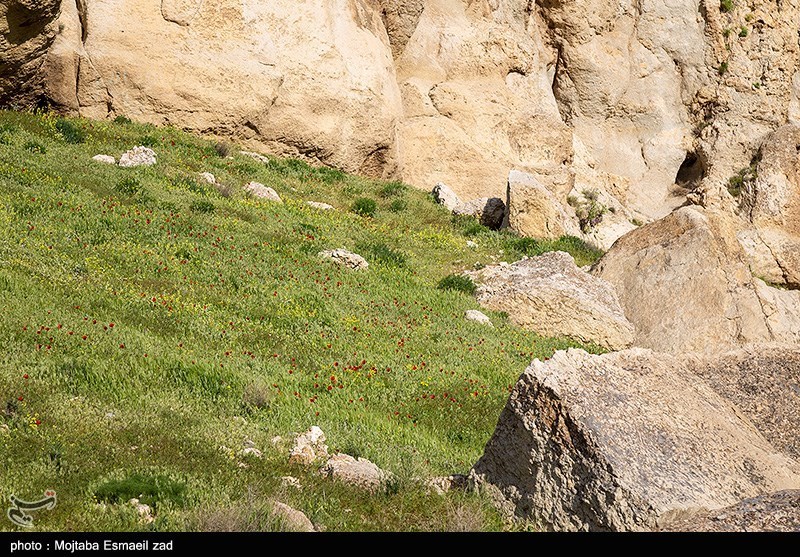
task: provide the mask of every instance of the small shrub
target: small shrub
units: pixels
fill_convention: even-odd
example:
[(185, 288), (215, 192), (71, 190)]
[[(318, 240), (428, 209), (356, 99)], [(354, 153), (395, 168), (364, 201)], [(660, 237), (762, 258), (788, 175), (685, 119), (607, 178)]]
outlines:
[(437, 288), (441, 290), (449, 290), (461, 292), (472, 296), (476, 290), (476, 285), (470, 277), (461, 275), (452, 274), (445, 277), (438, 283)]
[(377, 204), (375, 200), (367, 197), (362, 197), (355, 200), (351, 208), (352, 212), (364, 217), (373, 217), (377, 210)]
[(406, 201), (402, 199), (397, 199), (392, 201), (388, 208), (390, 212), (397, 213), (407, 210), (408, 205)]
[(643, 225), (643, 223), (641, 220), (636, 218), (632, 218), (630, 221), (632, 225), (639, 227)]
[(734, 0), (721, 0), (720, 3), (720, 9), (723, 13), (727, 13), (733, 11), (734, 7)]
[(5, 146), (11, 145), (12, 142), (11, 135), (8, 131), (0, 130), (0, 145), (7, 145)]
[(729, 64), (727, 61), (723, 61), (718, 68), (718, 73), (719, 75), (723, 75), (727, 73), (729, 68)]
[(74, 144), (78, 144), (83, 143), (86, 139), (86, 132), (68, 120), (60, 119), (56, 121), (55, 127), (67, 143)]
[(274, 398), (275, 394), (271, 389), (269, 384), (264, 379), (257, 379), (247, 385), (244, 389), (242, 396), (242, 400), (246, 408), (264, 409), (270, 406)]
[(139, 145), (151, 148), (158, 146), (160, 142), (159, 139), (151, 135), (147, 135), (140, 138)]
[(186, 190), (203, 195), (207, 195), (211, 191), (209, 187), (199, 183), (198, 181), (191, 177), (187, 176), (179, 176), (171, 179), (171, 185), (177, 188)]
[(185, 483), (176, 481), (166, 476), (135, 473), (121, 480), (111, 480), (101, 485), (94, 490), (94, 495), (98, 500), (110, 503), (124, 503), (135, 497), (142, 503), (153, 506), (161, 502), (167, 502), (179, 505), (184, 502), (186, 489)]
[(32, 153), (41, 154), (46, 154), (47, 150), (45, 146), (37, 141), (32, 140), (24, 143), (24, 149)]
[(115, 187), (115, 189), (118, 193), (129, 196), (132, 196), (140, 192), (142, 188), (139, 182), (134, 178), (128, 178), (121, 180)]
[(339, 169), (323, 166), (315, 169), (315, 173), (317, 178), (324, 183), (330, 185), (346, 181), (347, 175)]
[(723, 37), (727, 39), (728, 38), (729, 38), (733, 31), (733, 29), (731, 28), (725, 28), (723, 31)]
[(113, 121), (116, 124), (123, 125), (127, 125), (132, 124), (132, 120), (129, 118), (123, 115), (117, 115)]
[(583, 190), (582, 194), (584, 199), (580, 200), (574, 196), (568, 196), (567, 201), (575, 210), (578, 218), (581, 231), (585, 233), (589, 232), (602, 222), (604, 216), (610, 209), (599, 202), (599, 191), (594, 189)]
[(211, 201), (201, 199), (193, 201), (190, 205), (190, 211), (200, 214), (213, 213), (215, 210), (215, 206)]
[(744, 38), (748, 36), (749, 32), (748, 28), (744, 26), (742, 26), (739, 31), (738, 36), (742, 38)]
[(217, 142), (214, 146), (214, 150), (220, 158), (226, 158), (230, 155), (231, 149), (230, 145), (226, 142)]
[(451, 218), (451, 222), (460, 232), (460, 233), (466, 237), (472, 237), (483, 233), (490, 232), (489, 228), (483, 225), (473, 217), (468, 215), (453, 215)]
[(407, 191), (408, 187), (403, 183), (398, 181), (394, 181), (386, 184), (379, 190), (379, 196), (385, 199), (397, 196), (402, 195)]
[(407, 259), (406, 255), (399, 251), (391, 248), (383, 243), (360, 243), (355, 246), (357, 251), (368, 259), (390, 266), (404, 269), (407, 265)]

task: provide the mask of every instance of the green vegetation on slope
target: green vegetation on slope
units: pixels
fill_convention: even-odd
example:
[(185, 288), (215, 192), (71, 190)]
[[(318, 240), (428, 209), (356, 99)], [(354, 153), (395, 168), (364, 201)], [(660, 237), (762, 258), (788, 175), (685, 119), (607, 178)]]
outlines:
[[(426, 195), (400, 184), (372, 181), (285, 158), (259, 162), (171, 128), (59, 118), (46, 114), (0, 112), (0, 339), (3, 349), (0, 359), (0, 496), (35, 497), (50, 487), (58, 492), (58, 507), (35, 514), (36, 529), (94, 530), (267, 528), (272, 523), (253, 501), (275, 497), (300, 509), (327, 530), (495, 529), (502, 523), (484, 499), (470, 494), (427, 495), (412, 478), (467, 472), (491, 434), (513, 383), (532, 359), (574, 344), (565, 339), (544, 339), (508, 325), (502, 314), (492, 314), (494, 329), (464, 320), (463, 311), (477, 307), (475, 300), (461, 292), (436, 288), (451, 273), (541, 250), (544, 245), (456, 221)], [(287, 464), (287, 447), (271, 440), (305, 430), (317, 424), (326, 432), (331, 449), (367, 457), (399, 477), (385, 492), (372, 497)], [(115, 155), (141, 143), (152, 146), (159, 158), (155, 167), (121, 168), (91, 161), (96, 153)], [(343, 247), (359, 252), (371, 263), (367, 271), (350, 272), (317, 257), (319, 250)], [(286, 203), (259, 202), (242, 194), (242, 184), (258, 181), (277, 190)], [(154, 506), (155, 522), (144, 523), (124, 501), (137, 491)], [(597, 255), (573, 239), (564, 239), (552, 248), (572, 250), (582, 265)], [(265, 453), (263, 459), (239, 455), (248, 440)], [(281, 487), (281, 475), (300, 477), (304, 490)], [(308, 199), (333, 204), (339, 211), (320, 211), (304, 204)], [(201, 182), (199, 172), (213, 172), (221, 185)]]

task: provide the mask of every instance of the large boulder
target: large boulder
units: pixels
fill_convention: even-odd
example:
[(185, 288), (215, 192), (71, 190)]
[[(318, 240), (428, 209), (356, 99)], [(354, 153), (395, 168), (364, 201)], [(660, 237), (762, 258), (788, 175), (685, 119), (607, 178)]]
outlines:
[[(742, 209), (754, 226), (757, 239), (768, 249), (763, 252), (768, 254), (765, 265), (756, 257), (753, 262), (756, 272), (774, 281), (795, 288), (800, 288), (800, 125), (788, 124), (770, 135), (762, 146), (755, 179), (742, 192)], [(772, 271), (777, 268), (778, 274)]]
[(509, 174), (507, 180), (506, 202), (507, 208), (507, 225), (513, 231), (523, 236), (550, 239), (555, 239), (565, 235), (580, 235), (580, 231), (577, 218), (569, 206), (562, 202), (533, 175), (513, 169)]
[(134, 2), (82, 1), (67, 7), (62, 22), (65, 35), (51, 51), (47, 64), (52, 99), (62, 108), (97, 118), (122, 114), (138, 121), (173, 124), (193, 130), (235, 136), (242, 142), (277, 154), (296, 156), (337, 166), (348, 171), (380, 177), (392, 175), (396, 169), (396, 128), (402, 109), (389, 42), (377, 3), (371, 0), (277, 0), (266, 2), (179, 0), (141, 0)]
[(787, 490), (771, 494), (750, 498), (726, 508), (704, 513), (667, 525), (663, 530), (682, 532), (800, 532), (800, 490)]
[(510, 265), (506, 264), (486, 267), (470, 274), (478, 284), (476, 295), (480, 304), (492, 310), (506, 312), (512, 323), (545, 336), (567, 336), (586, 343), (595, 343), (611, 350), (619, 350), (631, 345), (634, 334), (633, 326), (625, 317), (614, 289), (608, 282), (594, 277), (578, 268), (571, 256), (564, 252), (551, 252), (537, 257), (524, 259)]
[(535, 360), (520, 378), (512, 392), (493, 435), (471, 473), (472, 481), (488, 490), (506, 512), (553, 530), (646, 530), (704, 509), (719, 509), (760, 494), (800, 487), (800, 465), (775, 450), (743, 415), (673, 357), (639, 348), (597, 356), (578, 350), (559, 351), (548, 361)]
[(748, 343), (777, 341), (795, 343), (800, 342), (800, 293), (772, 288), (753, 276), (736, 237), (737, 220), (696, 207), (684, 207), (660, 220), (640, 228), (620, 238), (595, 266), (592, 273), (615, 286), (626, 315), (636, 329), (635, 345), (663, 352), (718, 351)]
[(0, 79), (0, 105), (13, 105), (21, 107), (32, 104), (44, 94), (44, 77), (41, 70), (46, 59), (47, 53), (58, 33), (56, 22), (61, 6), (61, 0), (8, 0), (0, 3)]
[(800, 459), (800, 346), (764, 345), (752, 345), (742, 349), (734, 350), (713, 358), (694, 355), (687, 360), (687, 367), (702, 379), (721, 396), (734, 403), (754, 424), (768, 441), (776, 448), (796, 459)]

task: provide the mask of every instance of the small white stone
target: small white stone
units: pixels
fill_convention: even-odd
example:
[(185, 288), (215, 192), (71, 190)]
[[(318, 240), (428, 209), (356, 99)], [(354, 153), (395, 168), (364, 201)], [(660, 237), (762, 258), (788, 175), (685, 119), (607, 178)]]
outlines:
[(156, 154), (152, 149), (142, 146), (137, 146), (123, 154), (120, 158), (119, 163), (119, 167), (126, 167), (149, 166), (155, 165), (157, 161)]
[(474, 249), (478, 248), (478, 244), (475, 242), (471, 240), (468, 240), (466, 243), (467, 247), (470, 248)]
[(263, 453), (258, 449), (254, 447), (247, 447), (241, 451), (241, 456), (244, 457), (252, 456), (252, 457), (260, 459), (263, 457)]
[(209, 172), (204, 172), (199, 174), (200, 178), (204, 180), (206, 182), (211, 185), (216, 185), (217, 183), (216, 177), (213, 174)]
[(326, 203), (319, 202), (313, 201), (307, 201), (306, 204), (311, 207), (316, 209), (328, 211), (329, 210), (333, 210), (336, 208)]
[(92, 157), (92, 160), (105, 164), (116, 165), (117, 163), (116, 159), (112, 156), (103, 154), (99, 154)]
[(245, 191), (254, 197), (260, 199), (279, 203), (283, 203), (282, 199), (274, 189), (257, 182), (249, 182), (244, 188)]
[(465, 318), (468, 320), (473, 321), (493, 327), (493, 325), (489, 317), (477, 310), (467, 310), (465, 313)]

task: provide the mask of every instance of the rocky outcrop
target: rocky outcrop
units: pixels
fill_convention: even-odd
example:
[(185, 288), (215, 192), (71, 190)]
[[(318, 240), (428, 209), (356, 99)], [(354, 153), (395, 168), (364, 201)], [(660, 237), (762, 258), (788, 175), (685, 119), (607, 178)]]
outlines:
[(774, 447), (796, 459), (800, 459), (800, 346), (756, 345), (726, 353), (717, 357), (691, 356), (687, 362), (687, 367), (701, 378), (721, 396), (734, 403)]
[[(800, 125), (788, 124), (769, 136), (760, 150), (754, 179), (742, 185), (742, 211), (754, 228), (749, 237), (753, 239), (754, 246), (764, 248), (748, 250), (755, 272), (773, 282), (800, 289)], [(762, 252), (767, 254), (762, 258), (757, 255)]]
[(257, 199), (279, 203), (283, 203), (283, 202), (278, 193), (272, 188), (257, 182), (250, 182), (243, 187), (246, 193)]
[(82, 0), (76, 4), (64, 1), (63, 34), (48, 58), (50, 96), (58, 106), (97, 119), (120, 113), (138, 121), (176, 124), (192, 130), (235, 136), (242, 142), (283, 155), (299, 156), (354, 172), (381, 177), (394, 174), (397, 166), (395, 131), (402, 109), (388, 38), (376, 2), (365, 0), (288, 1), (257, 2), (182, 0), (140, 0), (120, 4), (93, 0)]
[(507, 513), (555, 530), (646, 530), (704, 509), (719, 509), (760, 494), (800, 487), (800, 465), (775, 450), (750, 422), (677, 359), (638, 348), (596, 357), (580, 350), (559, 351), (547, 362), (535, 360), (517, 382), (482, 457), (471, 471), (472, 481), (488, 490)]
[(9, 105), (23, 107), (34, 103), (44, 94), (45, 80), (41, 70), (58, 31), (56, 21), (60, 11), (61, 0), (8, 0), (0, 3), (0, 79), (0, 105)]
[(800, 343), (800, 292), (777, 290), (754, 277), (736, 238), (737, 221), (733, 217), (695, 207), (684, 207), (658, 221), (640, 228), (620, 238), (596, 265), (591, 273), (615, 285), (626, 316), (636, 328), (634, 345), (669, 353), (700, 351), (718, 351), (748, 343), (778, 341), (790, 343)]
[(704, 513), (668, 525), (662, 530), (680, 532), (800, 532), (800, 490), (787, 490), (771, 494), (754, 497), (723, 509)]
[(570, 255), (564, 252), (551, 252), (537, 257), (524, 259), (511, 265), (505, 264), (490, 266), (470, 274), (478, 284), (476, 295), (480, 304), (492, 310), (507, 312), (512, 323), (545, 336), (567, 336), (586, 343), (595, 343), (611, 350), (623, 349), (631, 345), (634, 333), (631, 323), (626, 319), (614, 288), (607, 282), (592, 276), (578, 268)]
[(402, 178), (415, 185), (441, 181), (448, 184), (463, 199), (505, 196), (505, 177), (511, 167), (538, 172), (545, 176), (567, 174), (567, 167), (572, 157), (572, 139), (570, 131), (561, 119), (553, 93), (541, 28), (532, 22), (529, 3), (519, 0), (464, 2), (460, 0), (420, 0), (413, 2), (381, 0), (395, 60), (398, 81), (403, 103), (404, 115), (399, 127)]

